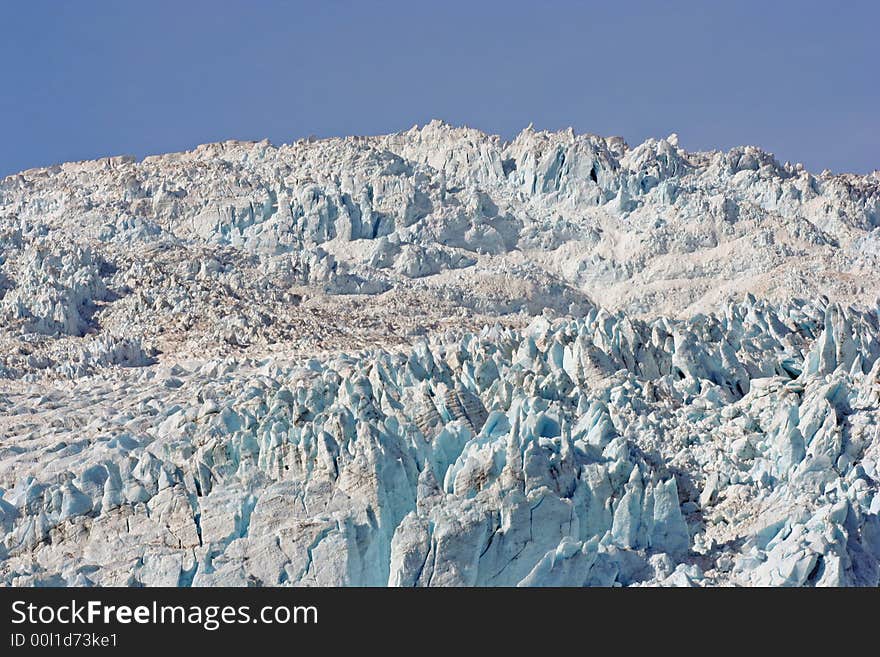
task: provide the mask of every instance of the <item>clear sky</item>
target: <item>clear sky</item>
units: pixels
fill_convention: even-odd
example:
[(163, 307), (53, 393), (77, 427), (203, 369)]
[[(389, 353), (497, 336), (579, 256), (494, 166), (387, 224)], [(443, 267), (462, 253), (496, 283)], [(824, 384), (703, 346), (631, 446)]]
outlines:
[(539, 129), (573, 128), (578, 132), (621, 135), (631, 143), (677, 131), (682, 145), (693, 150), (756, 144), (813, 170), (869, 172), (880, 167), (880, 5), (875, 1), (828, 2), (802, 1), (584, 2), (549, 0), (464, 1), (300, 2), (30, 0), (5, 3), (0, 21), (0, 175), (59, 162), (122, 154), (142, 155), (188, 149), (200, 143), (233, 138), (289, 142), (308, 135), (328, 136), (393, 132), (436, 118), (511, 137), (531, 122)]

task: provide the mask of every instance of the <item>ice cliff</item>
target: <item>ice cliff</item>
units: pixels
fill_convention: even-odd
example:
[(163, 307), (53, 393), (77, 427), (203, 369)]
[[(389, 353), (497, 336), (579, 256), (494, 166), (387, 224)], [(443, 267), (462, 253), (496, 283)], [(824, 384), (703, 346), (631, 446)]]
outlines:
[(723, 152), (686, 152), (674, 136), (631, 147), (617, 138), (526, 130), (511, 141), (436, 122), (389, 136), (303, 141), (289, 145), (231, 142), (141, 160), (114, 158), (23, 172), (0, 181), (0, 583), (15, 585), (297, 585), (490, 586), (623, 585), (879, 585), (880, 581), (880, 276), (880, 177), (810, 173), (751, 146)]

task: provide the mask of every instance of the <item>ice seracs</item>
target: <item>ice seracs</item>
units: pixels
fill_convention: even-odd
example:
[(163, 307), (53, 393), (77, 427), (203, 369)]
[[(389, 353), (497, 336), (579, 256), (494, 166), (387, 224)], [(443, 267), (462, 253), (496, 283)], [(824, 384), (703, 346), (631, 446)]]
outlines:
[[(595, 309), (581, 319), (537, 319), (523, 330), (487, 328), (477, 334), (431, 336), (408, 351), (372, 351), (295, 364), (281, 360), (194, 362), (172, 368), (122, 369), (89, 378), (109, 404), (103, 415), (74, 402), (81, 393), (74, 386), (49, 401), (14, 394), (4, 413), (18, 440), (3, 452), (4, 471), (15, 483), (3, 492), (4, 577), (8, 583), (130, 584), (263, 585), (524, 585), (647, 584), (878, 585), (880, 540), (877, 476), (878, 327), (876, 314), (823, 303), (779, 307), (748, 300), (714, 316), (648, 322)], [(81, 428), (82, 440), (58, 443), (67, 430), (54, 418)], [(809, 364), (832, 352), (837, 360), (820, 371)], [(129, 397), (135, 380), (140, 403)]]
[(877, 176), (813, 175), (751, 146), (720, 152), (687, 152), (674, 135), (631, 147), (620, 139), (527, 129), (511, 140), (436, 122), (392, 135), (272, 144), (228, 142), (146, 159), (114, 158), (23, 172), (0, 182), (0, 582), (13, 585), (375, 585), (380, 586), (879, 585), (880, 576), (880, 309), (877, 305), (880, 181)]

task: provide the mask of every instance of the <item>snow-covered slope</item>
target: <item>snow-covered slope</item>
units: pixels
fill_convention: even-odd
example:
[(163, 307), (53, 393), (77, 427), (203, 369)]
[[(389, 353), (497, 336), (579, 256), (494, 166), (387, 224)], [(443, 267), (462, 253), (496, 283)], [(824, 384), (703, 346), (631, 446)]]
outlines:
[(284, 147), (234, 141), (147, 159), (115, 158), (23, 172), (0, 182), (0, 582), (15, 584), (347, 585), (876, 584), (880, 581), (880, 323), (876, 301), (880, 279), (880, 176), (812, 175), (753, 147), (708, 153), (686, 153), (672, 136), (630, 148), (621, 139), (526, 130), (512, 141), (436, 122), (389, 136), (304, 141)]

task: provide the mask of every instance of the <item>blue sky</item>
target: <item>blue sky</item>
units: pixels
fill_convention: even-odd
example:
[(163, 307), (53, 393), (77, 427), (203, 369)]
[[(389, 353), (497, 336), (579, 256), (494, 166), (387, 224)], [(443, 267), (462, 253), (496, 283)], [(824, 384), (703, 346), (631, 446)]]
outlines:
[(729, 148), (740, 144), (758, 144), (785, 160), (802, 162), (812, 170), (867, 172), (880, 167), (880, 2), (713, 2), (581, 2), (545, 1), (341, 2), (60, 1), (29, 0), (5, 5), (0, 26), (0, 53), (3, 63), (0, 99), (0, 176), (34, 166), (120, 154), (142, 155), (188, 149), (200, 143), (232, 138), (288, 142), (307, 135), (377, 134), (405, 129), (435, 117), (510, 137), (532, 122), (534, 127), (620, 135), (632, 142), (676, 132), (687, 149)]

